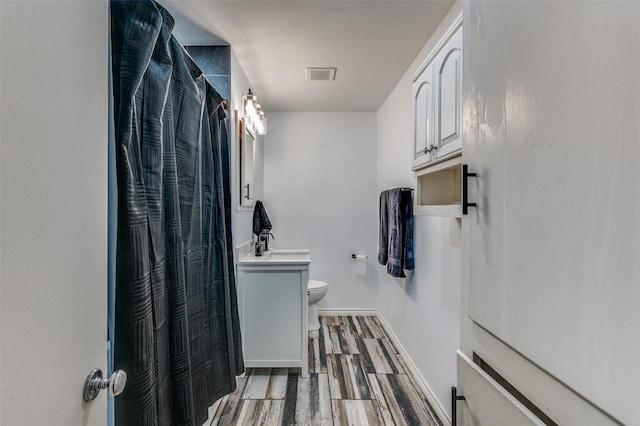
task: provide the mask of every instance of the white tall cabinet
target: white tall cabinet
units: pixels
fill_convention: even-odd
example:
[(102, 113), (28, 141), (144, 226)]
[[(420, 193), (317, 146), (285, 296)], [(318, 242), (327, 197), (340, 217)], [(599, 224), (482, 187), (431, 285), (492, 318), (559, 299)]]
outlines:
[(463, 39), (462, 16), (461, 14), (414, 74), (412, 87), (414, 111), (414, 155), (412, 165), (416, 178), (415, 206), (414, 211), (416, 215), (428, 215), (460, 218), (462, 214), (461, 203), (461, 151), (462, 147), (461, 128), (462, 62)]
[(519, 418), (518, 424), (535, 424), (539, 421), (506, 412), (523, 411), (517, 404), (507, 407), (508, 396), (487, 392), (496, 382), (486, 378), (469, 359), (479, 356), (555, 422), (570, 425), (640, 425), (640, 337), (638, 315), (640, 304), (640, 76), (640, 2), (465, 2), (463, 158), (479, 177), (470, 179), (470, 199), (478, 204), (463, 221), (463, 309), (466, 313), (458, 373), (459, 392), (467, 399), (458, 403), (460, 425), (499, 425), (507, 418)]

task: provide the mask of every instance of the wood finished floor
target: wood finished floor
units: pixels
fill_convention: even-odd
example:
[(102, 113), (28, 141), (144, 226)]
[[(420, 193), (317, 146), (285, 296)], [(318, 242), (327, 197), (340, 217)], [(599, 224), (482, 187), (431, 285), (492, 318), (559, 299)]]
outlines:
[(259, 368), (249, 369), (244, 377), (238, 378), (236, 391), (220, 400), (210, 408), (210, 419), (202, 426), (241, 425), (399, 425), (413, 425), (442, 426), (441, 422), (410, 374), (401, 355), (386, 334), (375, 316), (327, 316), (321, 318), (321, 329), (309, 334), (309, 378), (301, 378), (300, 369), (274, 368)]

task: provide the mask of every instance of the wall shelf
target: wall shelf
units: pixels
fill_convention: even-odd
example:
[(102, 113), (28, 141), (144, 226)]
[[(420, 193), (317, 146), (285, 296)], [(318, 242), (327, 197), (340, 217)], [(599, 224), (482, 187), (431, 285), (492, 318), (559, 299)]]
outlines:
[(432, 216), (447, 217), (462, 218), (462, 209), (460, 204), (452, 204), (450, 205), (440, 205), (418, 206), (414, 206), (414, 215), (421, 216)]
[(414, 215), (420, 215), (450, 217), (462, 218), (461, 193), (462, 156), (460, 155), (455, 157), (420, 170), (415, 173), (416, 179), (416, 191), (414, 211)]

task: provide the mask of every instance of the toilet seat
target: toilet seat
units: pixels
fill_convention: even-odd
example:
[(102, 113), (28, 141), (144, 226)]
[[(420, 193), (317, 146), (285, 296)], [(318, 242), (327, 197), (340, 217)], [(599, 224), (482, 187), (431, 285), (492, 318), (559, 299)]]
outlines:
[(325, 282), (317, 280), (309, 280), (308, 286), (308, 290), (309, 292), (313, 292), (322, 291), (328, 287), (328, 284)]

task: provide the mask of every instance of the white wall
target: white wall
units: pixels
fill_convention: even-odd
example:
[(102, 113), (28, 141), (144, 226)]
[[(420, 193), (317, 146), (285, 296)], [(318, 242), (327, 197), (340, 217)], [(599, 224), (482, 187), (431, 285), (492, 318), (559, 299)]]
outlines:
[[(236, 56), (232, 46), (231, 51), (231, 117), (229, 121), (231, 149), (232, 206), (233, 212), (232, 220), (233, 230), (233, 240), (236, 247), (251, 239), (253, 235), (252, 228), (253, 207), (240, 207), (239, 169), (237, 127), (237, 118), (235, 112), (243, 113), (243, 97), (251, 86)], [(263, 195), (263, 136), (256, 135), (255, 163), (256, 161), (254, 193), (256, 199), (261, 199)]]
[[(310, 277), (328, 282), (329, 292), (319, 306), (329, 308), (351, 308), (374, 309), (376, 302), (376, 270), (375, 266), (377, 235), (376, 154), (376, 113), (268, 113), (268, 133), (264, 139), (264, 203), (273, 225), (274, 247), (292, 249), (312, 249)], [(355, 263), (351, 257), (353, 252), (368, 255), (367, 278), (364, 282), (355, 275)]]
[[(450, 387), (456, 384), (455, 355), (460, 343), (460, 300), (461, 270), (460, 223), (458, 219), (423, 216), (415, 216), (415, 245), (416, 267), (412, 278), (403, 279), (393, 278), (386, 274), (385, 266), (378, 266), (377, 308), (387, 321), (441, 405), (450, 416)], [(413, 147), (411, 77), (461, 11), (461, 3), (456, 3), (394, 89), (377, 114), (378, 132), (377, 192), (397, 186), (416, 187), (411, 165)]]

